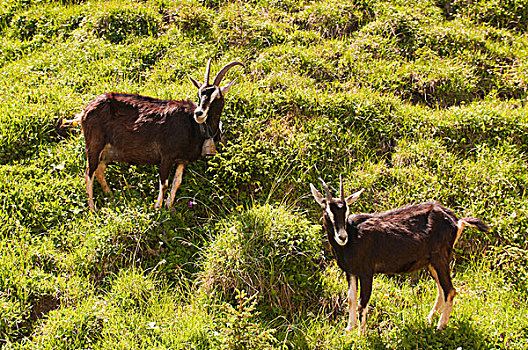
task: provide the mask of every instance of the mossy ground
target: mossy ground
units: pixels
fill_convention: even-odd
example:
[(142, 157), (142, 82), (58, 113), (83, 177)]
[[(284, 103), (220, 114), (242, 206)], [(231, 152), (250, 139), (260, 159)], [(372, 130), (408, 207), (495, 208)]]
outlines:
[[(37, 0), (0, 0), (0, 289), (0, 347), (8, 349), (186, 349), (227, 348), (388, 349), (528, 348), (528, 191), (528, 106), (527, 102), (528, 74), (528, 3), (524, 0), (505, 1), (365, 0), (346, 2), (332, 0), (176, 1), (161, 0), (100, 2)], [(376, 276), (366, 335), (345, 334), (345, 282), (328, 251), (320, 224), (320, 212), (307, 187), (321, 177), (334, 186), (342, 173), (347, 192), (365, 188), (353, 211), (381, 211), (418, 201), (439, 200), (462, 216), (478, 216), (493, 228), (488, 235), (467, 229), (455, 251), (454, 280), (458, 292), (451, 321), (445, 330), (439, 331), (424, 321), (437, 291), (426, 273), (400, 277)], [(57, 120), (70, 118), (99, 93), (111, 91), (137, 93), (160, 98), (195, 99), (196, 92), (186, 75), (201, 78), (207, 59), (213, 58), (213, 72), (232, 59), (244, 62), (247, 68), (231, 70), (225, 80), (240, 79), (227, 95), (223, 118), (226, 142), (215, 157), (192, 164), (186, 169), (173, 211), (155, 211), (157, 167), (110, 165), (106, 175), (115, 196), (106, 199), (97, 185), (95, 191), (97, 214), (88, 211), (82, 175), (85, 167), (84, 141), (78, 128), (58, 129)], [(251, 273), (245, 266), (258, 268), (261, 286), (281, 276), (281, 287), (258, 291), (257, 284), (235, 280)], [(267, 301), (281, 295), (289, 285), (300, 295), (290, 296), (300, 311)], [(202, 281), (214, 266), (216, 277), (231, 279), (205, 294)], [(267, 232), (274, 235), (258, 242), (260, 250), (249, 250), (237, 239)], [(300, 258), (283, 261), (301, 264), (298, 275), (294, 264), (277, 270), (281, 249)], [(242, 248), (247, 254), (215, 261), (224, 250)], [(269, 262), (254, 261), (269, 253)], [(314, 273), (305, 281), (307, 265)], [(311, 289), (303, 300), (302, 287)], [(312, 252), (303, 257), (299, 248)]]

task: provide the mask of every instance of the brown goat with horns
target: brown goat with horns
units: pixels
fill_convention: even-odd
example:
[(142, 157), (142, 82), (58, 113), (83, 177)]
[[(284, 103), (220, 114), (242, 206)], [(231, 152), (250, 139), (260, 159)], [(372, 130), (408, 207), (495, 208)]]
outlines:
[[(340, 177), (340, 198), (333, 198), (327, 185), (320, 178), (326, 197), (322, 196), (311, 183), (311, 191), (316, 201), (323, 209), (324, 226), (338, 265), (346, 274), (349, 287), (348, 294), (349, 317), (347, 331), (357, 326), (357, 311), (361, 331), (365, 331), (367, 307), (371, 294), (374, 273), (400, 274), (428, 268), (438, 287), (438, 294), (434, 306), (429, 315), (430, 321), (438, 311), (442, 311), (437, 327), (442, 328), (447, 324), (452, 310), (455, 292), (450, 273), (450, 264), (453, 248), (466, 225), (475, 227), (481, 231), (488, 232), (490, 228), (478, 218), (468, 218), (458, 219), (452, 211), (437, 202), (428, 202), (408, 206), (377, 214), (350, 214), (348, 206), (357, 199), (363, 190), (359, 191), (348, 197), (344, 197), (343, 185)], [(359, 302), (359, 310), (357, 310), (357, 284), (358, 278), (361, 286)]]
[(209, 84), (210, 66), (212, 61), (208, 61), (203, 85), (189, 76), (189, 78), (198, 90), (199, 104), (189, 101), (161, 100), (135, 94), (106, 93), (95, 98), (73, 119), (64, 123), (80, 122), (84, 134), (87, 159), (87, 166), (85, 174), (86, 187), (90, 209), (96, 211), (93, 199), (93, 181), (94, 175), (102, 187), (105, 194), (111, 193), (103, 174), (108, 162), (117, 161), (130, 164), (159, 165), (159, 193), (155, 208), (161, 206), (168, 187), (168, 180), (173, 164), (178, 164), (169, 196), (166, 201), (166, 206), (170, 208), (174, 202), (176, 192), (181, 183), (184, 166), (209, 153), (214, 154), (214, 140), (220, 139), (221, 131), (220, 119), (224, 105), (224, 97), (236, 79), (221, 88), (220, 83), (229, 69), (237, 65), (244, 66), (241, 62), (232, 62), (224, 66), (216, 76), (212, 85)]

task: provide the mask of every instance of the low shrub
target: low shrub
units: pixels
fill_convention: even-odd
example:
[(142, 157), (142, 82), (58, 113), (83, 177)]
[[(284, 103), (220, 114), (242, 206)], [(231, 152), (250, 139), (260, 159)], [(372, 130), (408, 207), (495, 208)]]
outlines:
[(198, 1), (194, 2), (185, 1), (178, 3), (172, 4), (168, 7), (163, 7), (164, 15), (164, 20), (170, 24), (173, 24), (179, 28), (184, 32), (192, 36), (196, 35), (197, 39), (211, 36), (211, 31), (213, 24), (214, 13), (201, 5)]
[(370, 21), (374, 17), (374, 13), (370, 1), (358, 1), (353, 3), (349, 3), (338, 1), (325, 1), (321, 2), (314, 2), (306, 6), (294, 16), (294, 23), (304, 30), (314, 30), (320, 33), (325, 38), (333, 38), (350, 36), (354, 32)]
[(9, 36), (17, 38), (21, 40), (29, 40), (38, 35), (51, 39), (52, 37), (59, 36), (68, 37), (75, 29), (79, 28), (81, 23), (84, 18), (84, 10), (80, 7), (73, 7), (67, 10), (63, 7), (53, 8), (48, 6), (43, 8), (40, 6), (38, 7), (33, 7), (24, 12), (19, 13), (11, 19), (10, 25)]
[(305, 219), (289, 213), (284, 207), (256, 206), (222, 221), (217, 225), (214, 240), (204, 249), (202, 268), (200, 276), (202, 290), (207, 293), (215, 291), (225, 300), (234, 300), (236, 289), (244, 290), (251, 295), (259, 292), (259, 301), (257, 309), (267, 315), (296, 315), (318, 306), (322, 288), (320, 262), (322, 258), (322, 252), (320, 244), (320, 227), (312, 224)]
[(108, 316), (111, 312), (107, 301), (101, 298), (95, 297), (91, 297), (82, 301), (77, 306), (65, 308), (61, 308), (51, 313), (46, 323), (36, 331), (34, 337), (28, 345), (28, 348), (55, 349), (77, 349), (93, 347), (103, 338), (103, 330)]
[(267, 329), (261, 325), (257, 318), (260, 312), (256, 311), (258, 293), (248, 297), (247, 292), (236, 290), (235, 297), (236, 301), (234, 307), (228, 303), (222, 303), (223, 313), (220, 319), (221, 327), (217, 338), (220, 344), (220, 349), (238, 350), (253, 349), (278, 349), (278, 340), (274, 337), (275, 329)]
[(227, 4), (218, 15), (213, 29), (217, 37), (217, 40), (224, 50), (235, 47), (248, 49), (252, 52), (257, 52), (264, 48), (283, 43), (287, 41), (289, 34), (294, 31), (290, 25), (280, 21), (278, 17), (271, 12), (266, 12), (265, 15), (249, 5), (237, 3), (237, 4)]
[(528, 23), (528, 2), (525, 0), (487, 0), (475, 2), (466, 0), (436, 0), (435, 2), (443, 11), (445, 16), (450, 19), (456, 16), (466, 16), (472, 20), (479, 23), (487, 23), (498, 28), (514, 29), (525, 33)]
[(160, 14), (145, 6), (136, 4), (123, 5), (116, 3), (110, 3), (87, 16), (85, 25), (98, 37), (103, 38), (112, 43), (122, 43), (129, 38), (136, 37), (155, 36), (161, 31), (161, 18)]
[(523, 293), (528, 293), (528, 250), (524, 248), (520, 248), (514, 245), (504, 244), (506, 245), (492, 247), (488, 253), (489, 261), (492, 268), (502, 272), (507, 282), (511, 283), (512, 287)]

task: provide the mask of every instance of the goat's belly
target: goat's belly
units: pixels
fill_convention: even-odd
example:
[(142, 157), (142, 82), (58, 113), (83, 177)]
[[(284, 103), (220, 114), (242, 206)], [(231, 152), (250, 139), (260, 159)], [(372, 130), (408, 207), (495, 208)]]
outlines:
[(107, 144), (101, 152), (99, 158), (101, 162), (110, 162), (114, 161), (126, 163), (130, 164), (147, 165), (152, 165), (159, 164), (161, 160), (160, 156), (159, 151), (156, 147), (149, 147), (122, 149), (115, 147), (111, 144)]
[(422, 259), (416, 260), (396, 263), (394, 262), (389, 266), (379, 264), (375, 264), (375, 272), (385, 274), (398, 274), (409, 273), (415, 271), (420, 270), (426, 267), (430, 264), (430, 260), (426, 258)]

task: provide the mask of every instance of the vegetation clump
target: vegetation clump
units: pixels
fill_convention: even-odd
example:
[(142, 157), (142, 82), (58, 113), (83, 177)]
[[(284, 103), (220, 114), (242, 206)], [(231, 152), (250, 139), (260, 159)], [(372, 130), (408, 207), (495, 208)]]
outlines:
[(320, 246), (320, 227), (289, 213), (285, 208), (267, 205), (250, 209), (218, 224), (214, 239), (204, 252), (201, 282), (205, 293), (216, 291), (226, 300), (233, 300), (236, 290), (244, 290), (251, 295), (258, 293), (259, 302), (258, 308), (264, 312), (274, 314), (295, 314), (312, 309), (317, 304), (322, 290), (320, 264), (323, 256)]

